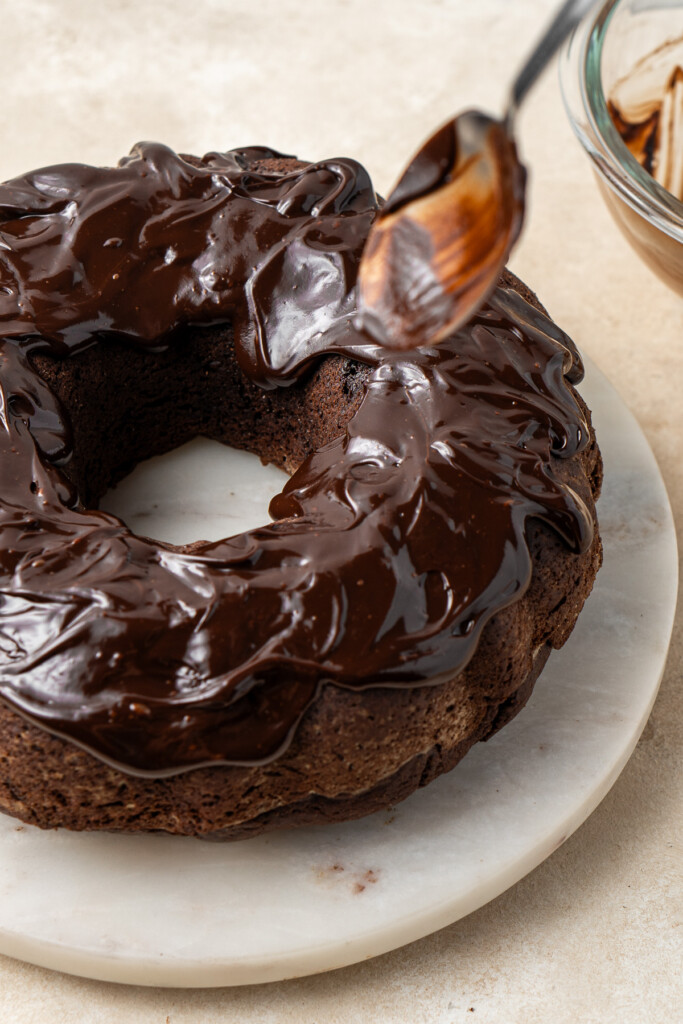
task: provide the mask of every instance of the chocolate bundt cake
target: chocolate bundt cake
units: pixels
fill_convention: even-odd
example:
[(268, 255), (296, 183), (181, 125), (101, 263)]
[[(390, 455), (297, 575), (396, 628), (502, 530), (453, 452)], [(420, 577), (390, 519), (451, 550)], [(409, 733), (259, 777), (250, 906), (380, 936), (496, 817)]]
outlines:
[[(235, 838), (278, 827), (355, 818), (394, 803), (455, 765), (474, 743), (490, 736), (522, 708), (552, 647), (565, 643), (593, 583), (602, 556), (594, 505), (602, 466), (588, 412), (574, 388), (583, 373), (577, 351), (524, 286), (507, 273), (485, 308), (462, 330), (437, 347), (400, 355), (377, 348), (355, 323), (354, 288), (359, 258), (379, 206), (367, 174), (351, 159), (305, 164), (261, 147), (185, 158), (160, 145), (142, 144), (115, 169), (66, 165), (39, 170), (0, 188), (0, 809), (41, 827), (143, 831)], [(141, 460), (167, 451), (200, 434), (250, 451), (292, 473), (271, 505), (272, 524), (221, 541), (175, 546), (133, 534), (119, 519), (96, 509), (103, 494)]]

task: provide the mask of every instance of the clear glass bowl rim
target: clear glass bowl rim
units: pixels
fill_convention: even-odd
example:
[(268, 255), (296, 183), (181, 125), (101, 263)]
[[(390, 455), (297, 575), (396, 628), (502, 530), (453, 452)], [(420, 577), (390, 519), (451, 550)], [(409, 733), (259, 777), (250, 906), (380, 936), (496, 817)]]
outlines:
[(603, 46), (611, 22), (623, 0), (608, 0), (598, 10), (582, 21), (572, 34), (560, 55), (560, 84), (566, 110), (575, 133), (607, 185), (634, 210), (667, 234), (683, 243), (683, 204), (661, 186), (634, 158), (620, 136), (608, 111), (601, 77)]

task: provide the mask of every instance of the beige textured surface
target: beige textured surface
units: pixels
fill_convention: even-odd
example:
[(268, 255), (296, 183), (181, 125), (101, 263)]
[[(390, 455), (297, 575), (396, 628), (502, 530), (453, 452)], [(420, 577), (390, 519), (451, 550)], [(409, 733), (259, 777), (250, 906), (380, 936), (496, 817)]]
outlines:
[[(386, 189), (415, 142), (448, 114), (470, 104), (498, 106), (509, 68), (553, 5), (547, 0), (424, 0), (419, 6), (403, 0), (164, 0), (110, 0), (102, 6), (79, 0), (0, 0), (3, 45), (0, 179), (50, 161), (74, 159), (111, 162), (140, 138), (157, 138), (185, 151), (263, 142), (312, 157), (347, 153), (366, 162), (380, 189)], [(242, 990), (158, 991), (88, 982), (0, 958), (0, 1021), (15, 1024), (98, 1024), (114, 1020), (130, 1024), (386, 1022), (510, 1024), (575, 1021), (614, 1024), (683, 1020), (680, 968), (683, 949), (683, 695), (683, 631), (679, 614), (666, 676), (650, 722), (630, 763), (608, 797), (583, 827), (539, 869), (489, 906), (430, 938), (371, 962), (316, 978)], [(665, 476), (683, 544), (683, 402), (683, 302), (652, 277), (631, 254), (604, 210), (586, 161), (566, 125), (554, 74), (549, 74), (532, 97), (521, 124), (522, 151), (531, 171), (530, 216), (512, 266), (540, 295), (552, 314), (611, 377), (645, 429)]]

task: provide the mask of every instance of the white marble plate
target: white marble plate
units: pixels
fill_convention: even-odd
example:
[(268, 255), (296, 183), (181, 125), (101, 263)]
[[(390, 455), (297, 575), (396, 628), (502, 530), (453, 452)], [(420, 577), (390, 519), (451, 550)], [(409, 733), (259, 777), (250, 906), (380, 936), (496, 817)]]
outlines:
[[(599, 510), (605, 545), (605, 564), (570, 642), (552, 657), (526, 710), (490, 742), (476, 746), (454, 771), (394, 809), (348, 825), (309, 828), (222, 846), (175, 837), (45, 833), (0, 815), (0, 952), (53, 968), (105, 980), (165, 986), (218, 986), (273, 981), (339, 967), (385, 952), (453, 922), (501, 893), (541, 862), (581, 824), (610, 788), (627, 760), (646, 721), (664, 668), (676, 601), (677, 555), (670, 506), (654, 458), (637, 424), (606, 380), (592, 366), (582, 390), (593, 410), (606, 464), (606, 483)], [(189, 533), (170, 534), (153, 507), (161, 492), (145, 473), (127, 496), (123, 488), (107, 502), (108, 508), (139, 509), (128, 521), (141, 532), (182, 540), (230, 532), (219, 523), (189, 523)], [(219, 488), (210, 445), (200, 456), (175, 462), (186, 494), (200, 491), (185, 475), (203, 468)], [(262, 518), (266, 499), (282, 479), (275, 470), (259, 476), (261, 489), (253, 515)], [(236, 476), (242, 481), (250, 466), (240, 458)], [(212, 503), (222, 509), (226, 493)]]

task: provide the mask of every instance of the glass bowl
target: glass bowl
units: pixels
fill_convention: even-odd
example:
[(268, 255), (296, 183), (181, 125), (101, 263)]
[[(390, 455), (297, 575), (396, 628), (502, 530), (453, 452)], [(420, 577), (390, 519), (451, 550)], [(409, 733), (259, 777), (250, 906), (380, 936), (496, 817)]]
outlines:
[(560, 78), (564, 100), (574, 131), (591, 159), (605, 201), (616, 222), (639, 255), (671, 287), (683, 295), (683, 203), (655, 180), (634, 157), (620, 135), (608, 107), (608, 101), (629, 94), (631, 100), (641, 99), (661, 83), (662, 90), (667, 79), (679, 64), (683, 67), (683, 0), (608, 0), (576, 29), (560, 57)]

